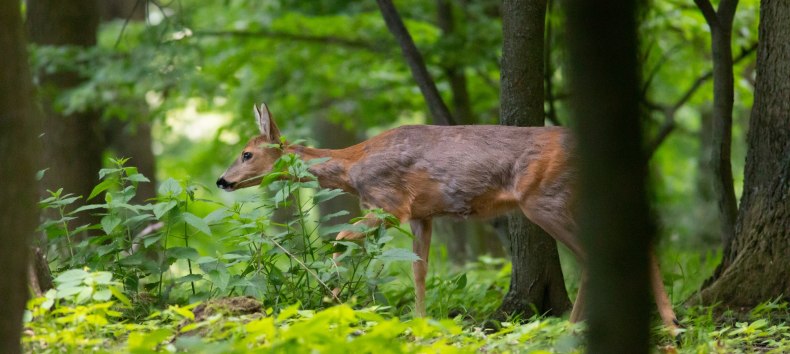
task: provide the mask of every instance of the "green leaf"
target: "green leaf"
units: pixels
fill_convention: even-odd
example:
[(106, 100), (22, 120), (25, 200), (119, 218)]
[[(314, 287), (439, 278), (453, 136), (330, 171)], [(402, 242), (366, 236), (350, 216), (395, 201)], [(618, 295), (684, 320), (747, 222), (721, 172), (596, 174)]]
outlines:
[(95, 292), (92, 296), (93, 300), (100, 301), (106, 301), (110, 299), (112, 295), (112, 294), (111, 290), (107, 289), (106, 289)]
[(340, 224), (327, 227), (322, 227), (320, 230), (320, 235), (322, 236), (326, 235), (333, 234), (343, 231), (361, 232), (365, 232), (369, 230), (368, 226), (360, 224), (356, 225), (350, 224)]
[(318, 204), (319, 203), (330, 200), (334, 198), (343, 194), (344, 192), (339, 189), (321, 189), (316, 192), (313, 197), (314, 203)]
[(49, 170), (49, 168), (45, 168), (47, 169), (38, 170), (35, 176), (35, 178), (37, 181), (41, 181), (43, 178), (47, 170)]
[(340, 210), (340, 211), (322, 216), (320, 219), (320, 223), (324, 223), (334, 218), (347, 215), (350, 214), (349, 211), (345, 210)]
[(107, 234), (111, 234), (114, 229), (123, 221), (119, 216), (112, 214), (107, 215), (101, 219), (101, 223), (103, 231)]
[(193, 320), (195, 319), (194, 313), (188, 309), (177, 306), (170, 306), (170, 310), (171, 310), (176, 313), (183, 317)]
[(182, 187), (180, 186), (179, 182), (172, 178), (169, 178), (161, 184), (159, 188), (159, 194), (170, 196), (170, 195), (175, 196), (180, 195), (182, 191)]
[(455, 290), (462, 290), (467, 284), (467, 274), (465, 273), (463, 274), (455, 280)]
[(97, 195), (111, 187), (115, 182), (114, 180), (108, 179), (109, 180), (104, 180), (100, 183), (94, 187), (87, 200), (90, 200), (97, 196)]
[(115, 298), (117, 298), (122, 303), (127, 306), (130, 307), (132, 306), (131, 302), (128, 297), (125, 296), (119, 289), (114, 286), (110, 286), (109, 289)]
[(196, 262), (199, 264), (202, 264), (216, 262), (217, 260), (216, 258), (208, 256), (202, 256), (198, 258)]
[(90, 299), (93, 292), (93, 289), (90, 287), (84, 287), (79, 293), (76, 298), (75, 302), (78, 303), (82, 303)]
[(420, 259), (416, 254), (411, 251), (405, 249), (399, 248), (392, 248), (384, 251), (378, 258), (379, 260), (387, 262), (400, 261), (407, 261), (412, 262), (416, 261)]
[(150, 180), (146, 177), (143, 175), (139, 173), (135, 173), (137, 174), (128, 175), (127, 180), (135, 182), (150, 182)]
[(148, 248), (151, 245), (157, 242), (162, 238), (162, 233), (158, 233), (151, 236), (144, 238), (143, 241), (144, 248)]
[(203, 233), (207, 235), (211, 236), (211, 231), (207, 223), (201, 218), (193, 214), (188, 212), (184, 212), (183, 215), (184, 221), (191, 226), (197, 229)]
[(194, 248), (188, 247), (175, 247), (169, 248), (167, 250), (168, 257), (172, 258), (181, 259), (187, 259), (195, 261), (199, 258), (198, 252)]
[(103, 179), (109, 174), (115, 173), (121, 171), (121, 169), (113, 168), (104, 168), (99, 170), (99, 178), (102, 179)]
[(69, 213), (69, 215), (77, 213), (83, 211), (87, 210), (91, 210), (103, 208), (105, 208), (108, 206), (105, 204), (90, 204), (88, 205), (84, 205), (76, 209)]
[(220, 208), (210, 213), (203, 219), (206, 223), (210, 224), (215, 223), (221, 220), (227, 219), (233, 215), (233, 213), (224, 208)]
[(171, 200), (167, 202), (163, 202), (155, 204), (153, 208), (153, 212), (156, 218), (157, 219), (161, 219), (163, 215), (173, 208), (178, 204), (175, 200)]
[(190, 274), (176, 279), (174, 283), (179, 284), (198, 281), (203, 280), (203, 276), (200, 274)]
[(64, 272), (53, 280), (57, 283), (61, 283), (80, 282), (90, 274), (82, 269), (72, 269)]

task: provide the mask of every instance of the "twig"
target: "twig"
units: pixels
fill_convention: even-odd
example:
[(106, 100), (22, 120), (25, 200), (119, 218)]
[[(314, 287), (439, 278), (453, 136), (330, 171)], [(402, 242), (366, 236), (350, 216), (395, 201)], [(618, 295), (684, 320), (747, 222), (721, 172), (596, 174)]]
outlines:
[(377, 52), (385, 52), (386, 50), (382, 45), (359, 40), (339, 37), (335, 36), (315, 35), (310, 35), (291, 33), (279, 31), (261, 30), (254, 31), (236, 30), (215, 31), (209, 30), (193, 30), (194, 36), (220, 36), (246, 38), (252, 38), (263, 37), (277, 39), (289, 40), (321, 44), (333, 44), (349, 48), (362, 49)]
[(120, 43), (126, 28), (129, 23), (134, 15), (140, 3), (141, 2), (146, 0), (137, 0), (134, 5), (129, 15), (125, 20), (121, 30), (117, 38), (113, 48), (116, 49)]
[[(676, 127), (675, 120), (675, 113), (690, 100), (699, 88), (706, 82), (711, 79), (713, 75), (713, 71), (709, 70), (695, 80), (694, 82), (677, 101), (670, 105), (660, 104), (649, 101), (645, 98), (642, 103), (651, 110), (662, 111), (665, 117), (665, 120), (656, 136), (649, 145), (647, 152), (647, 158), (650, 159), (668, 136)], [(733, 59), (733, 65), (737, 64), (755, 51), (757, 47), (757, 43), (753, 43), (748, 47), (744, 48), (740, 54)]]
[[(281, 245), (273, 238), (269, 238), (273, 243), (301, 266), (311, 275), (323, 286), (327, 289), (334, 299), (335, 300), (340, 303), (342, 302), (333, 292), (331, 288), (325, 283), (321, 280), (317, 273), (316, 273), (308, 267), (300, 260)], [(261, 235), (265, 237), (264, 233)]]

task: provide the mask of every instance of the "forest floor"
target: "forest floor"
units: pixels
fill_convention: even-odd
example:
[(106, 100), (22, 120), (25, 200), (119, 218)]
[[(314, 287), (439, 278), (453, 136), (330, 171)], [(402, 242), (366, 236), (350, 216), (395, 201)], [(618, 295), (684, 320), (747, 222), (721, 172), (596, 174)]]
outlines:
[[(498, 303), (496, 299), (506, 288), (509, 265), (502, 260), (489, 259), (464, 268), (463, 272), (434, 273), (428, 289), (429, 310), (436, 318), (414, 319), (407, 304), (387, 304), (361, 308), (353, 306), (354, 298), (347, 304), (333, 305), (316, 312), (293, 304), (275, 313), (253, 297), (226, 297), (183, 306), (173, 305), (158, 307), (144, 297), (130, 299), (122, 296), (112, 301), (95, 298), (79, 305), (65, 303), (47, 304), (45, 296), (30, 301), (23, 339), (26, 351), (39, 353), (82, 352), (144, 353), (177, 352), (208, 353), (284, 352), (341, 353), (349, 352), (404, 353), (428, 352), (449, 353), (483, 352), (488, 353), (581, 353), (584, 349), (584, 325), (568, 323), (567, 318), (535, 318), (496, 323), (495, 331), (484, 312), (493, 310)], [(679, 342), (668, 335), (656, 319), (653, 329), (653, 349), (660, 353), (790, 353), (790, 310), (787, 303), (767, 302), (753, 309), (737, 314), (731, 311), (719, 312), (710, 307), (676, 307), (684, 332)], [(390, 298), (399, 291), (409, 294), (408, 280), (406, 276), (402, 283), (389, 289)], [(408, 304), (410, 297), (405, 295), (401, 300)]]

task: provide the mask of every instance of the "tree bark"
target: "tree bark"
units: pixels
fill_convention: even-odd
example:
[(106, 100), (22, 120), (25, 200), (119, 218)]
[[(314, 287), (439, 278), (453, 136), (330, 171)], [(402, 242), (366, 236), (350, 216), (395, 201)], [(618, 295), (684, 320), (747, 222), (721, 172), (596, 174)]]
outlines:
[[(544, 32), (547, 0), (531, 0), (527, 1), (505, 0), (502, 7), (503, 47), (501, 70), (501, 95), (500, 102), (501, 114), (500, 123), (505, 125), (528, 126), (544, 126), (544, 92), (543, 69)], [(570, 305), (560, 265), (556, 242), (539, 227), (530, 222), (520, 213), (514, 213), (508, 216), (508, 229), (509, 249), (513, 266), (510, 287), (498, 311), (508, 314), (522, 314), (529, 317), (535, 314), (560, 315), (569, 309)]]
[[(477, 260), (480, 255), (487, 254), (494, 256), (504, 256), (504, 248), (494, 231), (485, 221), (477, 220), (466, 220), (462, 221), (444, 218), (437, 220), (435, 229), (435, 238), (446, 246), (449, 260), (457, 265), (462, 265), (469, 261)], [(452, 94), (452, 117), (460, 124), (469, 125), (478, 123), (472, 109), (468, 89), (465, 67), (452, 51), (443, 56), (441, 64)], [(452, 2), (448, 0), (436, 0), (437, 14), (437, 23), (442, 32), (443, 40), (447, 46), (458, 47), (463, 47), (464, 38), (461, 34), (456, 32), (455, 19)]]
[[(147, 183), (139, 183), (137, 187), (137, 193), (132, 200), (133, 203), (145, 204), (147, 200), (157, 197), (156, 160), (152, 148), (151, 123), (137, 120), (123, 120), (118, 117), (110, 117), (106, 123), (102, 124), (107, 147), (114, 151), (115, 156), (130, 158), (128, 165), (137, 167), (138, 171), (151, 181)], [(145, 20), (146, 12), (146, 2), (142, 0), (101, 0), (100, 5), (100, 16), (102, 21), (108, 21), (119, 19), (126, 21), (140, 21)], [(136, 114), (147, 118), (148, 107), (143, 97), (140, 97), (134, 108)]]
[[(443, 70), (448, 80), (452, 92), (453, 110), (453, 118), (460, 124), (468, 125), (477, 123), (473, 115), (468, 91), (466, 75), (464, 71), (464, 65), (459, 64), (458, 58), (453, 58), (445, 57), (442, 61)], [(449, 0), (437, 0), (437, 23), (442, 32), (443, 37), (451, 43), (458, 46), (462, 46), (462, 39), (455, 31), (455, 22), (452, 4)]]
[(20, 1), (0, 1), (0, 46), (3, 52), (3, 63), (0, 67), (0, 166), (0, 181), (4, 181), (0, 193), (0, 268), (4, 273), (0, 280), (3, 299), (0, 303), (0, 340), (4, 353), (21, 353), (21, 342), (22, 318), (29, 292), (27, 288), (28, 246), (37, 224), (38, 210), (36, 203), (38, 194), (35, 175), (40, 147), (40, 142), (37, 137), (41, 127), (38, 116), (34, 115), (32, 102), (33, 92), (21, 16)]
[[(325, 116), (319, 116), (314, 119), (312, 129), (313, 133), (312, 135), (317, 141), (318, 147), (331, 149), (344, 148), (359, 142), (355, 132), (351, 129), (346, 128), (343, 124), (340, 124), (329, 121)], [(321, 223), (324, 227), (344, 223), (348, 223), (350, 219), (361, 215), (359, 200), (351, 195), (345, 194), (320, 204), (319, 208), (321, 216), (344, 210), (349, 211), (348, 215), (337, 217), (325, 223)]]
[(566, 2), (570, 79), (572, 95), (571, 104), (578, 141), (578, 160), (580, 169), (579, 202), (578, 216), (580, 235), (587, 252), (587, 269), (589, 280), (586, 296), (588, 353), (649, 353), (649, 344), (651, 298), (649, 294), (649, 246), (656, 229), (649, 213), (646, 187), (647, 163), (642, 146), (639, 104), (639, 75), (637, 43), (637, 1), (627, 0), (604, 2), (574, 0)]
[[(74, 72), (59, 72), (52, 74), (41, 73), (39, 94), (44, 112), (44, 138), (43, 161), (47, 171), (43, 180), (43, 188), (54, 190), (62, 187), (65, 193), (72, 193), (87, 197), (98, 181), (98, 172), (102, 165), (102, 154), (105, 147), (101, 129), (99, 112), (89, 111), (65, 115), (59, 112), (55, 103), (55, 97), (64, 90), (72, 88), (80, 84), (83, 80)], [(99, 13), (97, 0), (29, 0), (27, 11), (28, 19), (27, 24), (31, 42), (42, 45), (91, 47), (95, 45)], [(85, 224), (85, 219), (77, 222)]]
[(711, 161), (711, 167), (716, 177), (713, 181), (713, 186), (718, 204), (722, 244), (725, 249), (729, 249), (735, 234), (734, 230), (737, 212), (737, 202), (734, 189), (731, 160), (732, 121), (734, 94), (733, 61), (731, 43), (732, 24), (738, 0), (722, 0), (719, 5), (718, 11), (714, 11), (709, 0), (694, 0), (704, 16), (710, 28), (712, 48), (714, 97), (713, 108), (713, 145)]
[(391, 0), (376, 0), (387, 26), (389, 30), (397, 40), (401, 47), (403, 55), (424, 97), (433, 118), (434, 124), (441, 125), (455, 125), (455, 122), (446, 105), (442, 99), (430, 74), (427, 70), (423, 59), (413, 40)]
[(708, 304), (718, 303), (729, 308), (752, 307), (762, 302), (782, 296), (786, 301), (790, 292), (790, 210), (790, 116), (790, 32), (790, 3), (782, 0), (762, 0), (760, 11), (759, 39), (756, 69), (757, 73), (754, 102), (747, 140), (748, 147), (744, 177), (744, 189), (735, 229), (736, 235), (711, 283), (689, 302)]

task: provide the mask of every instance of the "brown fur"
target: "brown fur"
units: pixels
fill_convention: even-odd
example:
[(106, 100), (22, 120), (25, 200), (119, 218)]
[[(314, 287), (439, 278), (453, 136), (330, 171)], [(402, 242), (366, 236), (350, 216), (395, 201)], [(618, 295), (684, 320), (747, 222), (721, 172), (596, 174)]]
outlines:
[[(286, 145), (283, 150), (267, 147), (266, 143), (279, 142), (279, 132), (272, 121), (259, 118), (271, 116), (268, 110), (256, 111), (263, 135), (251, 140), (243, 150), (254, 154), (247, 162), (237, 159), (220, 180), (233, 184), (230, 190), (257, 184), (273, 163), (283, 152), (299, 154), (305, 160), (328, 157), (329, 161), (314, 166), (311, 170), (323, 188), (339, 188), (358, 197), (367, 208), (382, 208), (404, 222), (410, 222), (415, 237), (413, 250), (422, 260), (414, 263), (417, 315), (425, 315), (424, 286), (431, 233), (431, 219), (438, 216), (471, 217), (491, 217), (518, 208), (531, 220), (568, 247), (583, 264), (586, 256), (576, 236), (576, 226), (572, 215), (573, 193), (576, 170), (573, 160), (574, 141), (568, 130), (557, 127), (453, 126), (404, 126), (389, 130), (364, 142), (344, 149), (334, 150), (315, 149), (297, 145)], [(662, 318), (668, 327), (674, 331), (674, 314), (663, 289), (654, 257), (651, 272), (653, 288)], [(578, 299), (570, 320), (579, 320), (582, 314), (583, 302)], [(365, 236), (354, 232), (341, 232), (336, 238), (355, 240)], [(377, 220), (370, 215), (358, 223), (375, 226)], [(580, 294), (584, 289), (587, 278), (583, 276)]]

